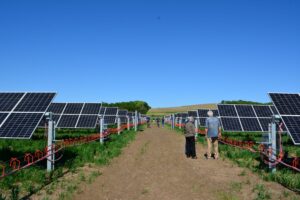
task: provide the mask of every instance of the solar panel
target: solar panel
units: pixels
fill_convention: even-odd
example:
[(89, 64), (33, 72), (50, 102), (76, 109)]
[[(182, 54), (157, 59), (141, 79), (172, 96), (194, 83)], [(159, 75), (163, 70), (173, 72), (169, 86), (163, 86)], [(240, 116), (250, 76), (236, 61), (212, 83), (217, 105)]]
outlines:
[(298, 94), (275, 93), (274, 93), (269, 93), (270, 96), (273, 102), (275, 107), (282, 119), (286, 129), (288, 132), (293, 141), (295, 145), (300, 145), (300, 95)]
[(250, 105), (235, 105), (236, 109), (238, 113), (239, 117), (256, 117), (255, 113), (252, 106)]
[(17, 106), (14, 110), (14, 112), (44, 112), (46, 111), (55, 95), (55, 93), (26, 93), (25, 95)]
[(235, 109), (235, 107), (236, 106), (232, 105), (218, 104), (218, 109), (220, 116), (235, 117), (237, 117), (237, 113)]
[(64, 114), (80, 114), (82, 110), (84, 104), (82, 103), (68, 103), (64, 111)]
[(116, 107), (107, 107), (105, 113), (105, 115), (116, 116), (118, 112), (118, 108)]
[(116, 123), (116, 116), (104, 116), (104, 124), (111, 125)]
[(274, 115), (278, 115), (279, 114), (275, 106), (270, 106), (271, 109)]
[(29, 139), (32, 135), (35, 130), (42, 119), (44, 114), (49, 106), (55, 95), (55, 93), (0, 93), (0, 138)]
[(119, 110), (118, 113), (119, 116), (127, 116), (128, 111), (126, 110)]
[(51, 112), (56, 114), (60, 114), (63, 113), (65, 106), (66, 108), (66, 103), (51, 103), (51, 104), (48, 109), (47, 112)]
[[(55, 119), (57, 123), (56, 127), (61, 128), (95, 128), (98, 120), (98, 115), (100, 112), (101, 108), (101, 104), (99, 103), (52, 103), (48, 110), (50, 112), (52, 112), (56, 114)], [(40, 124), (40, 126), (44, 126), (45, 122), (44, 122)]]
[(264, 132), (270, 131), (269, 130), (269, 125), (272, 121), (272, 118), (258, 118), (262, 128)]
[[(237, 131), (260, 132), (266, 132), (270, 129), (268, 127), (272, 117), (273, 113), (276, 113), (272, 110), (276, 110), (273, 106), (267, 105), (240, 105), (242, 104), (237, 105), (229, 104), (231, 105), (223, 104), (219, 104), (218, 106), (221, 118), (228, 118), (228, 116), (233, 115), (234, 115), (234, 111), (236, 110), (237, 116), (231, 116), (231, 118), (236, 118), (235, 123), (239, 123), (237, 122), (240, 121), (240, 126), (242, 130), (239, 130), (239, 128), (235, 128), (235, 130), (230, 130), (225, 128), (230, 127), (232, 126), (226, 124), (227, 122), (233, 124), (232, 120), (221, 120), (223, 127), (224, 131)], [(285, 130), (285, 127), (283, 127), (283, 130)]]
[(79, 119), (79, 115), (62, 115), (60, 118), (59, 123), (58, 121), (57, 127), (62, 128), (75, 128), (78, 120)]
[(198, 115), (197, 111), (188, 111), (188, 116), (196, 118), (197, 116), (198, 118)]
[(128, 114), (126, 114), (130, 117), (132, 117), (136, 114), (133, 112), (128, 112)]
[(100, 111), (100, 115), (104, 115), (105, 113), (106, 107), (101, 107)]
[(227, 131), (242, 131), (242, 128), (240, 123), (239, 118), (228, 117), (225, 117), (221, 118), (222, 125), (224, 130)]
[(262, 131), (261, 127), (257, 118), (240, 118), (241, 124), (243, 128), (244, 131), (255, 132), (260, 132)]
[(2, 124), (2, 123), (8, 115), (10, 113), (0, 113), (0, 124)]
[(101, 105), (100, 103), (85, 103), (82, 111), (81, 114), (93, 114), (98, 115), (100, 113)]
[(273, 114), (271, 109), (270, 106), (265, 106), (253, 105), (253, 107), (257, 115), (257, 117), (272, 117)]
[(205, 127), (206, 123), (206, 119), (208, 118), (199, 118), (199, 122), (201, 127)]
[(282, 118), (291, 136), (294, 141), (295, 144), (300, 144), (300, 116), (282, 116)]
[(122, 124), (127, 123), (127, 117), (121, 116), (123, 117), (120, 117), (121, 122)]
[(270, 93), (270, 96), (280, 115), (300, 115), (300, 95), (298, 94), (292, 94), (274, 93)]
[(0, 111), (11, 111), (17, 104), (24, 95), (26, 93), (0, 93)]
[(80, 115), (79, 122), (78, 120), (77, 128), (92, 128), (96, 127), (97, 122), (98, 118), (98, 115)]

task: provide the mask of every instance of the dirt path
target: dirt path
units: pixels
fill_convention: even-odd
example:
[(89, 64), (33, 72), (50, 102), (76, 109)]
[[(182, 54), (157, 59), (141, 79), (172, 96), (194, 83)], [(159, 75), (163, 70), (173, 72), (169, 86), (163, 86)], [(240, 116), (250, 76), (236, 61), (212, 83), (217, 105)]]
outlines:
[(159, 200), (164, 199), (168, 200), (205, 199), (255, 199), (258, 193), (252, 189), (258, 184), (264, 184), (271, 195), (272, 199), (290, 199), (293, 194), (278, 184), (267, 182), (263, 182), (259, 177), (244, 169), (237, 167), (230, 162), (222, 159), (216, 160), (206, 160), (202, 157), (205, 152), (204, 146), (197, 144), (197, 153), (199, 158), (197, 160), (187, 159), (183, 153), (184, 145), (184, 137), (166, 128), (165, 129), (151, 128), (139, 133), (135, 141), (128, 146), (120, 157), (113, 160), (111, 164), (101, 170), (102, 175), (98, 177), (93, 184), (84, 186), (82, 192), (73, 198), (79, 200), (87, 199), (120, 200), (152, 199)]

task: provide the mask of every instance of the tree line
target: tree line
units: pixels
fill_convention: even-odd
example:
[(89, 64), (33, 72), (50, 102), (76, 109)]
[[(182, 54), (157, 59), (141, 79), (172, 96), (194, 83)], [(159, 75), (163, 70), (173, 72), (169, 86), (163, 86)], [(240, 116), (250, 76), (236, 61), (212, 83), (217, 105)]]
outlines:
[(117, 107), (121, 109), (125, 109), (131, 112), (137, 111), (143, 114), (146, 114), (151, 108), (147, 102), (143, 101), (131, 101), (127, 102), (123, 102), (109, 103), (104, 102), (101, 104), (105, 107)]

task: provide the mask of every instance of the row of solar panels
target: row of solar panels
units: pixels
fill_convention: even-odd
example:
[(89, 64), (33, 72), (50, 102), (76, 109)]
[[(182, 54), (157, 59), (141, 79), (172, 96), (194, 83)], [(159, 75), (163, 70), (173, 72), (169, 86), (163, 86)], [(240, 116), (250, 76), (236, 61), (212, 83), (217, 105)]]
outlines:
[(134, 113), (123, 110), (119, 110), (118, 108), (102, 107), (100, 103), (51, 103), (57, 93), (37, 92), (17, 92), (13, 93), (9, 92), (2, 92), (0, 95), (0, 138), (5, 138), (26, 139), (30, 138), (35, 130), (39, 126), (44, 126), (45, 122), (44, 116), (46, 112), (52, 112), (54, 121), (56, 122), (56, 127), (61, 128), (95, 128), (99, 121), (100, 116), (104, 118), (104, 124), (115, 124), (118, 116), (121, 120), (121, 123), (127, 123), (127, 116), (132, 117)]
[[(292, 139), (295, 144), (300, 144), (300, 94), (271, 93), (269, 95), (274, 105), (240, 105), (218, 104), (218, 110), (214, 110), (215, 116), (219, 116), (224, 131), (228, 131), (267, 132), (269, 129), (269, 124), (271, 123), (273, 115), (279, 115), (284, 123), (283, 130), (288, 132)], [(205, 121), (207, 117), (208, 109), (201, 109), (197, 111), (190, 111), (187, 113), (179, 113), (174, 116), (177, 118), (186, 118), (187, 116), (191, 116), (199, 118), (200, 126), (205, 126)]]

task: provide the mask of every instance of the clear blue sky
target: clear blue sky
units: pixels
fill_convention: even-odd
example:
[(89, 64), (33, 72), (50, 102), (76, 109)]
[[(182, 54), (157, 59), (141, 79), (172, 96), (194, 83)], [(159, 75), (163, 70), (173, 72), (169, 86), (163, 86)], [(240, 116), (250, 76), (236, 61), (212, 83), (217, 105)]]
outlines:
[(57, 101), (80, 102), (110, 102), (134, 100), (145, 100), (153, 107), (159, 107), (218, 102), (222, 100), (244, 99), (264, 102), (269, 101), (267, 91), (300, 92), (300, 0), (213, 0), (146, 0), (95, 1), (87, 0), (49, 0), (23, 1), (1, 0), (0, 5), (0, 83), (2, 91), (58, 91)]

